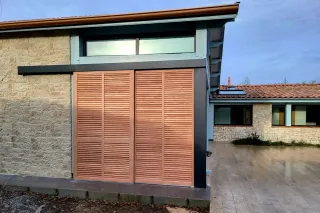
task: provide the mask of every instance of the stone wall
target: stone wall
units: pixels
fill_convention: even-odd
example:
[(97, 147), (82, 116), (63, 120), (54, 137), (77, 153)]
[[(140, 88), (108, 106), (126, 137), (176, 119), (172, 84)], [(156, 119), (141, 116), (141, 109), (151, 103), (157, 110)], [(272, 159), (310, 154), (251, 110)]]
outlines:
[(253, 125), (241, 127), (242, 126), (214, 126), (214, 141), (230, 141), (236, 139), (243, 138), (247, 136), (252, 133), (256, 132), (261, 138), (265, 140), (278, 141), (290, 142), (295, 141), (302, 141), (310, 143), (320, 143), (320, 128), (316, 127), (284, 127), (286, 126), (278, 127), (272, 127), (272, 104), (253, 104)]
[(71, 177), (71, 133), (70, 96), (70, 75), (40, 75), (24, 76), (18, 75), (17, 66), (22, 65), (43, 65), (70, 64), (70, 35), (66, 32), (48, 32), (44, 33), (34, 33), (12, 34), (0, 35), (0, 173), (5, 174), (30, 175), (36, 176), (59, 177)]

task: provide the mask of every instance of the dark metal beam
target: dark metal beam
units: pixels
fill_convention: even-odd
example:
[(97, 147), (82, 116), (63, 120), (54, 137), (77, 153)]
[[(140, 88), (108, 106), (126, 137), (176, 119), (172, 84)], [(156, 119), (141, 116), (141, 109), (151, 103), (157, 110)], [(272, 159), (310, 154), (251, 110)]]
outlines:
[(201, 188), (206, 188), (206, 163), (207, 129), (207, 95), (206, 82), (207, 80), (206, 69), (201, 68), (195, 69), (194, 74), (194, 187)]
[(18, 66), (18, 75), (34, 75), (55, 74), (71, 74), (74, 72), (102, 71), (128, 70), (134, 70), (167, 69), (171, 69), (194, 68), (204, 68), (206, 65), (206, 59), (194, 59), (192, 60), (184, 60), (162, 61), (139, 62), (119, 63), (115, 63), (93, 64), (69, 65), (55, 65), (33, 66)]

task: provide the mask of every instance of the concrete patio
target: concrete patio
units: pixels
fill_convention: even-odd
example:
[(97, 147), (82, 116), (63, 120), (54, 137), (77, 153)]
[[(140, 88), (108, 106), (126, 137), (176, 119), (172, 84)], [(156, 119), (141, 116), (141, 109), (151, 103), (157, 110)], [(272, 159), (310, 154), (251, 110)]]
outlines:
[(211, 199), (210, 212), (221, 213), (219, 212), (256, 213), (296, 213), (320, 213), (320, 149), (307, 147), (264, 147), (242, 146), (235, 146), (229, 143), (211, 143), (210, 148), (213, 152), (212, 157), (208, 158), (208, 167), (213, 170), (210, 177), (211, 191)]

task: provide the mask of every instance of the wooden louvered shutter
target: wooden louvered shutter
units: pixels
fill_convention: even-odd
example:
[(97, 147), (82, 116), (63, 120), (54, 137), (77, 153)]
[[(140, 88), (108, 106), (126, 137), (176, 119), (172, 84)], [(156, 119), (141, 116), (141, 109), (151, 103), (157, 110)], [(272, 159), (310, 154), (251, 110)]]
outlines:
[(163, 128), (163, 88), (162, 71), (136, 71), (135, 78), (135, 182), (152, 183), (162, 183), (163, 177), (163, 162), (162, 158)]
[(104, 176), (107, 181), (129, 182), (133, 182), (134, 144), (134, 71), (117, 71), (111, 72), (109, 71), (104, 73)]
[(175, 185), (184, 185), (193, 186), (194, 141), (193, 128), (193, 70), (171, 70), (169, 71), (137, 71), (135, 75), (135, 117), (136, 121), (135, 126), (135, 174), (136, 182), (155, 183)]
[(75, 81), (75, 96), (74, 100), (75, 110), (75, 164), (76, 166), (75, 177), (81, 179), (92, 179), (125, 182), (133, 182), (134, 133), (134, 75), (133, 71), (110, 71), (106, 72), (93, 72), (75, 73), (74, 77)]
[(193, 167), (194, 157), (194, 124), (193, 126), (194, 118), (193, 83), (193, 70), (179, 70), (177, 71), (173, 70), (171, 71), (164, 71), (164, 159), (164, 183), (172, 185), (186, 185), (190, 186), (193, 185), (193, 175), (194, 171)]
[(75, 73), (74, 76), (74, 96), (75, 114), (74, 118), (75, 122), (74, 128), (75, 156), (75, 177), (82, 179), (101, 179), (103, 174), (102, 163), (103, 163), (102, 159), (103, 155), (102, 151), (103, 145), (103, 130), (102, 126), (103, 118), (103, 102), (102, 98), (103, 94), (103, 73), (80, 73), (82, 74)]

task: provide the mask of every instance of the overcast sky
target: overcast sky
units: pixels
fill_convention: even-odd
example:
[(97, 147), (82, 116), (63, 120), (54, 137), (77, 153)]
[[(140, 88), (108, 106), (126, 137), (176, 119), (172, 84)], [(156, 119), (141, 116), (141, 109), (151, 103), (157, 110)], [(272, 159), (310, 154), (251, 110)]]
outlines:
[[(315, 80), (320, 83), (320, 0), (243, 0), (240, 5), (240, 10), (236, 21), (226, 25), (221, 82), (225, 84), (229, 75), (233, 84), (241, 83), (246, 76), (250, 79), (251, 84), (280, 83), (285, 77), (291, 83)], [(229, 0), (120, 0), (115, 1), (106, 0), (12, 0), (0, 0), (2, 4), (0, 21), (73, 16), (77, 16), (134, 12), (205, 6), (236, 2)]]

